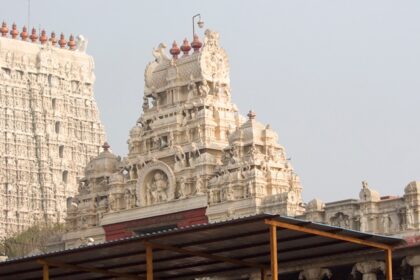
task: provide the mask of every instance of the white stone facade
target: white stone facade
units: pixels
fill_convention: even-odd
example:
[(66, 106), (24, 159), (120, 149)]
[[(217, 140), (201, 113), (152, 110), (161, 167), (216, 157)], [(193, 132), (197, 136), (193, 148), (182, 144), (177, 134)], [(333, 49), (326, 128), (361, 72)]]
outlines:
[(404, 237), (419, 235), (420, 229), (420, 182), (413, 181), (404, 188), (404, 197), (398, 197), (388, 196), (380, 197), (379, 193), (368, 186), (367, 182), (364, 181), (359, 195), (359, 199), (350, 199), (328, 203), (324, 203), (318, 199), (311, 200), (306, 206), (305, 214), (298, 217), (312, 221), (367, 232)]
[[(184, 40), (184, 56), (178, 57), (180, 51), (174, 43), (170, 51), (174, 57), (170, 58), (164, 53), (166, 45), (162, 44), (152, 52), (156, 59), (147, 65), (145, 72), (145, 87), (143, 99), (143, 112), (130, 133), (128, 144), (129, 149), (128, 156), (122, 159), (112, 154), (106, 143), (102, 153), (87, 164), (83, 178), (79, 181), (79, 192), (68, 205), (67, 225), (69, 230), (63, 237), (65, 248), (78, 247), (90, 237), (96, 242), (105, 241), (105, 226), (205, 207), (207, 217), (212, 221), (263, 213), (275, 213), (362, 231), (389, 235), (409, 237), (419, 235), (420, 227), (420, 182), (412, 182), (405, 188), (403, 197), (382, 197), (364, 182), (358, 198), (328, 203), (315, 199), (304, 205), (301, 198), (302, 187), (288, 160), (275, 132), (255, 120), (255, 114), (250, 112), (247, 119), (239, 115), (237, 108), (231, 101), (228, 60), (226, 53), (219, 45), (219, 34), (207, 30), (203, 49), (195, 37), (192, 45), (195, 50), (189, 54)], [(385, 274), (385, 265), (382, 255), (365, 255), (354, 252), (333, 259), (328, 256), (322, 257), (315, 263), (298, 260), (282, 268), (280, 272), (284, 274), (291, 273), (286, 279), (374, 279)], [(409, 279), (419, 279), (420, 275), (420, 259), (417, 251), (412, 254), (409, 247), (399, 258), (406, 270), (394, 273)], [(259, 271), (248, 279), (260, 278)], [(413, 242), (413, 252), (418, 246)]]
[[(63, 49), (54, 46), (49, 42), (42, 41), (42, 44), (9, 38), (4, 35), (0, 39), (0, 210), (0, 238), (21, 230), (37, 221), (49, 221), (56, 222), (63, 221), (66, 213), (66, 198), (74, 195), (77, 190), (77, 176), (83, 176), (83, 169), (92, 157), (97, 156), (104, 139), (104, 129), (100, 121), (98, 109), (93, 94), (93, 85), (95, 78), (93, 71), (94, 65), (93, 59), (84, 52), (84, 47), (75, 50)], [(86, 46), (86, 40), (79, 39), (79, 45)]]
[(247, 119), (241, 116), (231, 100), (228, 57), (220, 46), (218, 33), (206, 30), (203, 48), (196, 37), (191, 46), (195, 49), (191, 54), (186, 50), (190, 47), (185, 40), (182, 48), (184, 55), (178, 58), (179, 50), (175, 44), (170, 51), (173, 55), (171, 59), (164, 53), (166, 45), (162, 44), (152, 52), (156, 59), (148, 64), (145, 71), (145, 87), (143, 99), (143, 112), (130, 133), (128, 142), (129, 152), (126, 158), (120, 159), (110, 153), (107, 149), (88, 164), (77, 195), (69, 209), (67, 220), (70, 232), (112, 222), (125, 221), (125, 216), (134, 213), (137, 218), (148, 216), (152, 213), (167, 212), (176, 201), (182, 201), (176, 209), (181, 212), (193, 204), (197, 207), (207, 207), (208, 220), (213, 221), (265, 212), (277, 213), (291, 216), (303, 213), (300, 181), (287, 159), (284, 148), (277, 143), (279, 137), (271, 128), (256, 121), (254, 113), (250, 112)]

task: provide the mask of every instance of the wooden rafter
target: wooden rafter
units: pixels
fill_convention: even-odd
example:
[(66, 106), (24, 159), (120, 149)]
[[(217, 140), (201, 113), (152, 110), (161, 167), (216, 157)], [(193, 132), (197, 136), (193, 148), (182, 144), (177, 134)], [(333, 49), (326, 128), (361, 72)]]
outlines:
[(144, 242), (145, 246), (151, 246), (152, 248), (156, 248), (160, 249), (179, 253), (183, 254), (187, 254), (192, 256), (196, 256), (204, 258), (221, 262), (229, 263), (242, 266), (256, 268), (261, 269), (265, 269), (269, 268), (265, 265), (257, 263), (245, 261), (240, 260), (226, 257), (192, 250), (176, 247), (174, 246), (155, 243), (149, 242), (150, 241), (146, 241)]
[(392, 246), (376, 242), (374, 242), (353, 237), (341, 235), (338, 233), (331, 233), (319, 230), (308, 228), (302, 226), (294, 225), (274, 220), (270, 219), (265, 219), (265, 223), (269, 225), (273, 225), (278, 227), (306, 233), (320, 236), (328, 238), (340, 240), (348, 242), (366, 246), (384, 250), (392, 249)]
[(43, 266), (45, 270), (45, 267), (56, 267), (63, 268), (71, 270), (88, 272), (100, 274), (108, 276), (118, 277), (130, 279), (145, 280), (145, 278), (140, 276), (129, 274), (116, 272), (98, 268), (78, 265), (74, 265), (61, 262), (53, 261), (42, 259), (38, 259), (37, 262)]
[[(386, 254), (386, 280), (393, 280), (392, 271), (392, 252), (393, 246), (361, 239), (353, 237), (341, 235), (338, 233), (332, 233), (314, 229), (308, 228), (302, 226), (294, 225), (270, 219), (265, 219), (265, 223), (270, 226), (271, 237), (272, 235), (272, 229), (277, 227), (306, 233), (320, 236), (328, 238), (340, 240), (348, 242), (378, 249), (384, 250)], [(273, 254), (273, 247), (270, 252)], [(273, 258), (272, 260), (272, 266), (273, 264)]]

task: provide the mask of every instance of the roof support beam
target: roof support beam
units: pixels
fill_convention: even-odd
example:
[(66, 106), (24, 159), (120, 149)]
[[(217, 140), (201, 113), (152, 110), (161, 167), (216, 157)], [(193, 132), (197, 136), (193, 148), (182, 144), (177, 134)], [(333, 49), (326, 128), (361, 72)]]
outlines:
[(270, 225), (270, 242), (271, 262), (271, 266), (272, 280), (278, 280), (278, 259), (277, 240), (277, 226), (275, 225)]
[(256, 268), (261, 269), (265, 269), (269, 268), (266, 265), (250, 262), (230, 258), (201, 252), (180, 248), (174, 246), (155, 243), (149, 242), (150, 241), (146, 241), (144, 242), (145, 246), (151, 246), (152, 248), (156, 248), (169, 251), (176, 252), (181, 254), (185, 254), (193, 256), (196, 256), (204, 258), (221, 262), (229, 263), (242, 266)]
[(146, 264), (147, 276), (147, 280), (153, 280), (153, 250), (151, 246), (150, 245), (146, 245)]
[(388, 280), (392, 280), (393, 276), (392, 275), (392, 251), (391, 249), (387, 249), (386, 252), (386, 279)]
[(49, 268), (48, 264), (43, 264), (43, 280), (49, 280)]
[(268, 225), (274, 225), (278, 227), (306, 233), (320, 236), (328, 238), (335, 239), (366, 246), (375, 248), (383, 250), (388, 250), (388, 249), (392, 250), (392, 246), (380, 243), (365, 240), (353, 237), (341, 235), (337, 233), (331, 233), (319, 230), (308, 228), (302, 226), (294, 225), (270, 219), (265, 219), (265, 223)]
[[(95, 273), (108, 276), (119, 277), (123, 278), (141, 280), (145, 280), (145, 278), (140, 276), (130, 274), (114, 272), (108, 270), (91, 267), (87, 267), (78, 265), (74, 265), (60, 262), (47, 260), (43, 259), (38, 259), (37, 262), (42, 265), (43, 265), (43, 275), (44, 279), (42, 280), (49, 280), (49, 278), (45, 278), (45, 267), (56, 267), (63, 268), (71, 270), (88, 272)], [(47, 271), (48, 273), (48, 268)]]

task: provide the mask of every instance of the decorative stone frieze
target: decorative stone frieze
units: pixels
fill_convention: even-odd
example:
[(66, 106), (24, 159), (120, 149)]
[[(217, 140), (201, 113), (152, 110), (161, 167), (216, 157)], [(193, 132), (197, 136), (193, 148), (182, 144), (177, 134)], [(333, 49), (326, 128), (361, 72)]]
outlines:
[(363, 275), (363, 280), (376, 280), (377, 278), (377, 272), (381, 271), (384, 275), (385, 273), (385, 263), (383, 262), (371, 260), (371, 261), (360, 262), (355, 264), (353, 268), (353, 269), (352, 273), (354, 277), (357, 271)]
[(420, 182), (410, 182), (405, 189), (403, 197), (389, 196), (381, 197), (377, 191), (370, 189), (367, 182), (364, 180), (359, 196), (359, 200), (351, 199), (333, 202), (325, 204), (318, 199), (310, 201), (306, 206), (305, 214), (298, 217), (314, 221), (324, 223), (351, 229), (388, 235), (408, 236), (415, 235), (420, 228), (420, 218), (419, 214), (420, 204)]
[[(21, 35), (23, 41), (17, 39), (18, 32), (14, 24), (10, 38), (0, 37), (0, 184), (0, 239), (22, 230), (36, 222), (63, 222), (66, 214), (66, 199), (77, 192), (77, 177), (82, 176), (84, 168), (91, 158), (97, 156), (104, 139), (104, 129), (99, 118), (99, 112), (93, 95), (94, 65), (93, 59), (78, 47), (75, 51), (54, 47), (51, 41), (46, 41), (45, 31), (40, 36), (41, 45), (25, 41), (27, 37), (26, 27)], [(88, 44), (79, 38), (78, 44)]]
[(207, 208), (207, 217), (212, 221), (264, 212), (294, 215), (303, 213), (300, 181), (286, 157), (285, 149), (277, 143), (279, 137), (270, 127), (257, 122), (254, 112), (250, 112), (247, 119), (240, 115), (231, 100), (228, 56), (220, 46), (218, 33), (206, 30), (203, 48), (194, 37), (194, 52), (186, 56), (188, 40), (182, 46), (184, 55), (180, 57), (180, 49), (174, 43), (171, 50), (172, 59), (165, 54), (165, 44), (160, 44), (153, 52), (155, 60), (148, 64), (145, 71), (145, 86), (143, 98), (143, 112), (130, 132), (127, 157), (118, 160), (114, 154), (112, 163), (106, 168), (98, 168), (106, 150), (87, 166), (79, 193), (72, 201), (78, 207), (70, 206), (67, 221), (71, 232), (100, 224), (104, 215), (107, 222), (116, 222), (126, 214), (136, 212), (139, 217), (148, 216), (151, 211), (166, 213), (170, 205), (175, 205), (174, 201), (181, 201), (183, 205), (195, 204), (197, 208)]
[(331, 279), (332, 275), (332, 273), (329, 269), (323, 268), (319, 268), (316, 267), (312, 268), (308, 268), (302, 271), (299, 275), (298, 279), (301, 280), (321, 280), (325, 278)]
[(406, 257), (406, 261), (409, 265), (413, 267), (413, 279), (420, 279), (420, 255), (411, 255), (413, 256), (408, 256)]

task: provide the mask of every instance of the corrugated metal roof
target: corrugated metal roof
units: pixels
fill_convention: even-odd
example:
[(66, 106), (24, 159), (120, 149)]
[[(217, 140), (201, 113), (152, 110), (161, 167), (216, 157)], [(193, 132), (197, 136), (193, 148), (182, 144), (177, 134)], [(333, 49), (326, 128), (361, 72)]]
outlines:
[[(146, 266), (145, 241), (167, 246), (171, 246), (197, 252), (250, 262), (269, 267), (270, 261), (270, 242), (268, 230), (268, 225), (264, 224), (265, 218), (303, 227), (393, 246), (401, 244), (403, 240), (396, 238), (364, 233), (288, 217), (265, 214), (220, 222), (167, 230), (116, 240), (94, 245), (6, 261), (0, 264), (0, 279), (42, 279), (42, 266), (36, 261), (41, 259), (48, 261), (104, 269), (116, 272), (146, 276)], [(366, 246), (309, 234), (286, 229), (278, 229), (278, 259), (280, 264), (297, 260), (312, 259), (339, 254), (370, 250), (374, 250)], [(246, 272), (249, 268), (235, 264), (221, 262), (177, 252), (159, 249), (153, 249), (154, 278), (167, 279), (189, 279), (211, 275), (224, 274), (236, 271)], [(53, 267), (50, 271), (50, 278), (55, 279), (107, 279), (112, 277), (81, 271), (76, 271), (63, 268)]]

